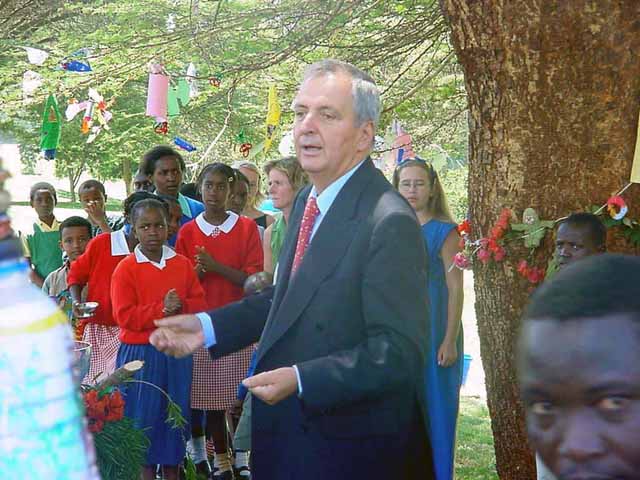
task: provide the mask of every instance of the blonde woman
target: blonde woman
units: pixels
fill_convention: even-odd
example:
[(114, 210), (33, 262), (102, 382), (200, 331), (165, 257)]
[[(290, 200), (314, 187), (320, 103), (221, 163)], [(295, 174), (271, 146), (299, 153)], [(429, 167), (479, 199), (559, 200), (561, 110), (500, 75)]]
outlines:
[(259, 169), (254, 163), (247, 161), (236, 161), (231, 167), (238, 170), (249, 179), (249, 196), (248, 201), (242, 215), (253, 219), (257, 225), (266, 229), (270, 225), (274, 222), (273, 216), (267, 214), (257, 208), (264, 198), (260, 188), (261, 177)]
[(264, 259), (264, 270), (273, 274), (285, 236), (289, 216), (297, 193), (307, 182), (306, 176), (296, 157), (286, 157), (281, 159), (270, 161), (265, 165), (264, 170), (268, 178), (269, 194), (273, 202), (274, 207), (279, 209), (283, 213), (266, 229), (263, 241)]
[(459, 251), (459, 235), (448, 208), (444, 192), (434, 167), (417, 157), (399, 164), (394, 173), (393, 184), (414, 209), (422, 228), (429, 258), (429, 272), (427, 286), (430, 303), (429, 322), (430, 342), (427, 348), (427, 355), (425, 381), (428, 427), (433, 452), (436, 480), (453, 480), (455, 437), (463, 363), (463, 337), (461, 331), (461, 320), (463, 301), (463, 278), (461, 269), (451, 268), (454, 255)]

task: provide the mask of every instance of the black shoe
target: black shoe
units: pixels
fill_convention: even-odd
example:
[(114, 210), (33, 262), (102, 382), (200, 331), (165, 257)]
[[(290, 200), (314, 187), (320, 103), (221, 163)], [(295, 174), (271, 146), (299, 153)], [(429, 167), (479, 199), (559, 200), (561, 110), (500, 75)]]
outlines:
[(248, 466), (243, 466), (239, 467), (233, 467), (234, 472), (235, 480), (251, 480), (251, 474), (250, 470)]
[(234, 480), (233, 470), (227, 470), (223, 472), (214, 469), (214, 471), (210, 478), (213, 480)]

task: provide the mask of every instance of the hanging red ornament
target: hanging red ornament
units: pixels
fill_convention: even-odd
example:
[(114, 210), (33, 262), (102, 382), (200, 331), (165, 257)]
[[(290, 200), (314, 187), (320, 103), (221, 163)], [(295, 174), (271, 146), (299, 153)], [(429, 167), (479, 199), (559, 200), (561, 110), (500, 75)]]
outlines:
[(166, 122), (159, 122), (155, 124), (154, 128), (154, 132), (156, 133), (165, 135), (168, 134), (169, 129), (168, 128), (168, 122), (164, 121)]

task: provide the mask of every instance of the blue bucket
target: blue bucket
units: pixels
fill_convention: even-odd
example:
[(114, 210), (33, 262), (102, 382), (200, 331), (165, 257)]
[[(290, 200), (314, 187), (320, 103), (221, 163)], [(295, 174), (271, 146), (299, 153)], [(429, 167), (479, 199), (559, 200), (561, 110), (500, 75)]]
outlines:
[(463, 364), (462, 381), (462, 385), (465, 385), (466, 383), (469, 371), (473, 357), (469, 354), (465, 354), (464, 357)]

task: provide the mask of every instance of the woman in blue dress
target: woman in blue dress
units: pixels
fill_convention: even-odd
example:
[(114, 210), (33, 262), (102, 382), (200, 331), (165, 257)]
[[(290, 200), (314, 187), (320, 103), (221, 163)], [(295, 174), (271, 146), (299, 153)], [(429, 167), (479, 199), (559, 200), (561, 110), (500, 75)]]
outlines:
[(398, 165), (394, 173), (393, 184), (414, 209), (421, 225), (427, 248), (429, 260), (429, 267), (427, 287), (430, 301), (429, 324), (430, 333), (426, 364), (425, 383), (427, 409), (426, 419), (432, 447), (437, 480), (449, 480), (453, 479), (456, 430), (463, 365), (463, 339), (461, 324), (463, 301), (463, 278), (462, 271), (452, 266), (454, 255), (460, 251), (460, 237), (448, 209), (445, 195), (437, 174), (433, 167), (419, 158), (407, 160)]

